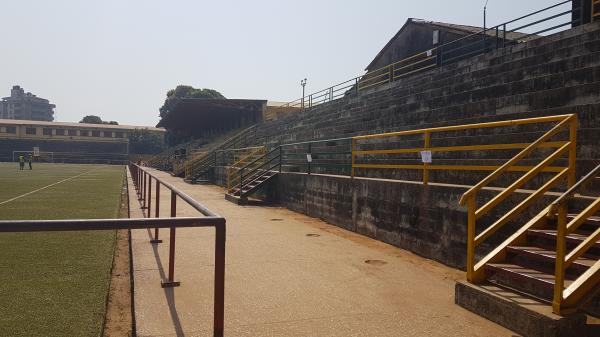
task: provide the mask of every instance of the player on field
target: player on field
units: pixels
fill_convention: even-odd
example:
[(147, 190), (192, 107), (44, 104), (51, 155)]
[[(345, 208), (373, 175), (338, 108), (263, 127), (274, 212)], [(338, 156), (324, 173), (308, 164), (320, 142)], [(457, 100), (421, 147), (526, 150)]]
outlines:
[(32, 169), (32, 164), (33, 158), (33, 154), (30, 153), (28, 160), (29, 168), (31, 171)]
[(20, 170), (23, 170), (24, 168), (24, 166), (25, 160), (23, 155), (19, 155), (19, 160)]

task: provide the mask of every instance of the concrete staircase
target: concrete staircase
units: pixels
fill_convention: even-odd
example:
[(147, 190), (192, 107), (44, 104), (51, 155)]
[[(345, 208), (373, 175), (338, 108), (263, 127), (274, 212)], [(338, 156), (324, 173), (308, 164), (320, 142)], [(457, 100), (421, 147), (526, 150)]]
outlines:
[(230, 185), (225, 197), (228, 200), (238, 204), (244, 204), (248, 203), (248, 198), (262, 187), (276, 178), (281, 169), (281, 157), (279, 147), (253, 160), (233, 173), (233, 176), (237, 178)]
[(244, 182), (241, 186), (237, 185), (228, 190), (226, 195), (226, 199), (233, 202), (237, 204), (247, 204), (249, 196), (258, 190), (267, 183), (277, 176), (278, 172), (274, 171), (258, 170), (247, 178), (248, 180)]
[[(556, 220), (550, 220), (542, 227), (528, 230), (524, 243), (508, 246), (505, 260), (499, 262), (486, 265), (487, 280), (491, 283), (503, 288), (509, 289), (535, 298), (547, 303), (551, 303), (554, 289), (554, 273), (556, 254)], [(600, 241), (596, 241), (584, 256), (580, 257), (567, 269), (565, 287), (569, 285), (597, 262), (600, 258)], [(573, 233), (567, 236), (567, 249), (571, 250), (588, 238), (594, 231), (600, 229), (600, 217), (588, 218), (584, 224)], [(568, 217), (573, 220), (574, 213)]]
[[(600, 314), (600, 219), (600, 192), (595, 185), (600, 175), (600, 165), (592, 171), (533, 218), (523, 223), (516, 232), (478, 261), (469, 282), (457, 282), (455, 300), (461, 306), (525, 336), (588, 336), (585, 312), (596, 316)], [(584, 184), (591, 184), (590, 190), (595, 192), (593, 197), (575, 194), (583, 189)], [(478, 272), (483, 267), (483, 274)]]
[(220, 152), (225, 150), (245, 147), (249, 143), (253, 141), (255, 136), (255, 125), (241, 130), (236, 130), (235, 133), (230, 133), (222, 137), (219, 141), (215, 142), (200, 150), (202, 154), (194, 157), (187, 161), (184, 165), (185, 181), (193, 183), (207, 180), (207, 176), (216, 165)]

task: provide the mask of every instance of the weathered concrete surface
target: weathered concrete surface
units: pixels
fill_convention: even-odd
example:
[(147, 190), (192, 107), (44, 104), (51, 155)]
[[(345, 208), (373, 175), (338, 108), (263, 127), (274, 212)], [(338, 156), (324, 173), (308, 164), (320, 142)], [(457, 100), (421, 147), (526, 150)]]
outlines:
[(455, 303), (480, 315), (504, 326), (508, 326), (512, 330), (525, 336), (534, 337), (557, 337), (586, 336), (586, 314), (579, 313), (566, 317), (559, 316), (554, 314), (550, 305), (531, 299), (492, 285), (473, 285), (463, 281), (456, 282)]
[[(382, 241), (457, 268), (464, 268), (466, 259), (467, 217), (466, 207), (460, 206), (458, 202), (463, 193), (468, 190), (469, 186), (432, 183), (426, 186), (419, 182), (364, 178), (352, 178), (344, 176), (292, 173), (279, 173), (277, 181), (278, 202), (289, 209), (318, 218), (341, 227)], [(556, 195), (544, 198), (512, 223), (483, 243), (477, 252), (477, 256), (482, 256), (498, 243), (514, 232), (516, 226), (520, 227), (525, 219), (529, 219), (534, 215)], [(513, 207), (528, 195), (526, 190), (520, 190), (515, 195), (496, 208), (489, 216), (481, 218), (478, 222), (478, 229), (486, 228), (493, 221)], [(493, 197), (499, 191), (489, 187), (478, 194), (481, 204)]]
[[(225, 327), (226, 336), (488, 336), (512, 336), (512, 332), (453, 304), (454, 282), (465, 277), (461, 272), (394, 247), (285, 209), (235, 205), (225, 200), (223, 188), (206, 185), (189, 185), (162, 172), (155, 173), (227, 218), (227, 249)], [(212, 311), (214, 230), (208, 229), (179, 229), (177, 235), (175, 280), (181, 281), (181, 288), (161, 289), (160, 281), (168, 267), (168, 230), (160, 231), (164, 242), (156, 247), (149, 244), (150, 231), (136, 229), (132, 234), (137, 336), (211, 336)], [(168, 214), (168, 193), (163, 188), (161, 214)], [(196, 214), (179, 201), (178, 216)], [(134, 208), (132, 216), (139, 216), (139, 210)]]

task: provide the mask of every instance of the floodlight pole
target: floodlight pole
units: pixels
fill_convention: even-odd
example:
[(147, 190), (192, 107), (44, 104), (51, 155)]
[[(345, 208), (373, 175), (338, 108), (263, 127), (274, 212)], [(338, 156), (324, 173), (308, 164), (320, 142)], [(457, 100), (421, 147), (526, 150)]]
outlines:
[(485, 52), (486, 46), (487, 31), (486, 24), (486, 15), (487, 5), (489, 1), (490, 0), (486, 0), (486, 1), (483, 8), (483, 48)]
[(302, 98), (301, 105), (302, 109), (304, 109), (305, 103), (305, 86), (307, 82), (307, 80), (306, 78), (302, 80), (301, 81), (300, 83), (302, 87)]

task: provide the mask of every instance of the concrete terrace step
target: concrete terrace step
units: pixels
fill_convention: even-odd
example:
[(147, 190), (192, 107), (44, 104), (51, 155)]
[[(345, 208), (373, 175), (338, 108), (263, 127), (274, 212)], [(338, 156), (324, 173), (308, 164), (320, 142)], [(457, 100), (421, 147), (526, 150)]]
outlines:
[[(544, 229), (537, 229), (533, 230), (527, 230), (528, 235), (551, 240), (555, 240), (557, 234), (556, 230)], [(584, 241), (588, 236), (577, 233), (572, 233), (565, 236), (568, 243), (578, 244)], [(600, 249), (600, 240), (595, 243), (592, 247), (596, 249)]]
[[(424, 116), (422, 112), (399, 115), (398, 121), (385, 116), (371, 116), (372, 122), (349, 122), (361, 127), (356, 129), (358, 134), (366, 134), (358, 130), (370, 130), (370, 133), (389, 132), (441, 126), (467, 124), (494, 120), (503, 119), (515, 119), (539, 116), (553, 114), (563, 114), (579, 112), (580, 122), (582, 126), (595, 127), (600, 127), (600, 123), (597, 123), (595, 117), (600, 109), (590, 104), (586, 104), (573, 107), (553, 108), (551, 112), (543, 109), (504, 114), (503, 116), (481, 116), (477, 115), (461, 116), (456, 116), (456, 113), (444, 114), (437, 114), (438, 119), (427, 121), (423, 119), (428, 117)], [(310, 131), (310, 135), (318, 133), (319, 137), (313, 138), (327, 138), (332, 132), (336, 132), (335, 127), (330, 127), (326, 129), (321, 129), (315, 127)], [(341, 123), (340, 128), (346, 128), (349, 127)], [(413, 114), (415, 119), (410, 120)], [(331, 125), (330, 121), (327, 125)]]
[[(554, 274), (550, 274), (542, 271), (511, 263), (495, 263), (484, 266), (488, 276), (488, 280), (501, 286), (508, 287), (540, 299), (551, 300), (554, 286)], [(569, 279), (565, 279), (565, 288), (573, 282)]]
[(510, 329), (523, 336), (540, 337), (548, 337), (585, 336), (586, 316), (581, 313), (564, 317), (553, 314), (550, 305), (544, 300), (534, 299), (519, 292), (489, 283), (476, 285), (463, 281), (458, 281), (455, 286), (455, 303), (473, 312)]
[[(552, 250), (542, 248), (535, 246), (509, 246), (507, 248), (508, 252), (513, 254), (522, 256), (523, 258), (535, 260), (540, 262), (547, 263), (553, 269), (556, 258), (556, 252)], [(574, 262), (570, 267), (578, 273), (584, 272), (596, 262), (596, 260), (590, 259), (585, 257), (581, 257)]]
[[(456, 81), (452, 81), (450, 85), (456, 85)], [(306, 118), (301, 119), (306, 122)], [(429, 82), (428, 87), (431, 87), (430, 83)], [(553, 75), (546, 75), (549, 76), (555, 76)], [(329, 109), (329, 111), (332, 111), (332, 109)], [(516, 71), (523, 71), (519, 69), (519, 70)], [(539, 64), (538, 65), (539, 67)], [(413, 92), (414, 94), (414, 91)]]
[[(569, 68), (571, 72), (577, 71), (581, 71), (580, 67), (581, 67), (580, 62), (575, 62), (576, 65), (566, 68)], [(550, 78), (557, 76), (556, 74), (552, 74), (548, 75), (547, 72), (540, 71), (542, 72), (540, 73), (546, 74), (541, 77)], [(537, 78), (535, 77), (531, 78), (526, 78), (524, 81), (532, 83)], [(418, 89), (416, 94), (414, 90), (414, 89), (415, 88), (411, 89), (411, 94), (406, 97), (411, 97), (418, 93)], [(457, 83), (462, 83), (459, 81), (452, 81), (449, 85), (449, 87), (457, 85), (455, 84)], [(545, 66), (547, 67), (547, 64), (543, 63), (540, 66), (539, 62), (536, 66), (538, 67)], [(304, 123), (311, 124), (309, 119), (307, 123), (306, 117), (305, 119), (303, 119)], [(514, 71), (521, 72), (522, 74), (523, 69), (518, 69)], [(429, 88), (431, 87), (430, 83), (426, 86)], [(396, 100), (400, 99), (401, 98), (395, 97)], [(520, 77), (523, 78), (523, 76), (521, 73)], [(446, 95), (441, 95), (440, 97), (444, 96), (448, 96)], [(581, 56), (584, 57), (588, 57), (589, 59), (589, 56)], [(562, 63), (565, 60), (561, 60)], [(497, 73), (495, 76), (499, 76)], [(523, 88), (519, 88), (520, 91)], [(329, 109), (330, 111), (333, 109)], [(597, 54), (596, 59), (598, 56)], [(502, 83), (505, 84), (507, 83)]]
[[(562, 101), (567, 101), (576, 97), (583, 103), (587, 96), (590, 104), (597, 99), (589, 95), (595, 90), (600, 90), (600, 82), (561, 88), (547, 92), (530, 92), (517, 97), (511, 96), (497, 98), (492, 101), (486, 100), (477, 102), (459, 103), (425, 112), (421, 111), (412, 111), (401, 108), (394, 109), (395, 117), (371, 116), (373, 123), (362, 121), (360, 115), (345, 119), (338, 119), (334, 121), (325, 121), (306, 129), (311, 134), (318, 133), (328, 137), (345, 136), (344, 130), (349, 129), (351, 133), (365, 133), (361, 130), (370, 130), (399, 127), (424, 128), (436, 116), (437, 120), (444, 120), (446, 125), (451, 125), (451, 121), (469, 118), (484, 117), (482, 111), (502, 111), (504, 105), (499, 105), (499, 101), (505, 100), (508, 105), (514, 105), (516, 101), (527, 102), (529, 111), (539, 111), (549, 108), (545, 106), (536, 106), (538, 101), (543, 103), (544, 97), (550, 97), (551, 91), (558, 95), (563, 95)], [(298, 133), (303, 128), (291, 128), (288, 132)], [(536, 105), (530, 105), (530, 101)]]

